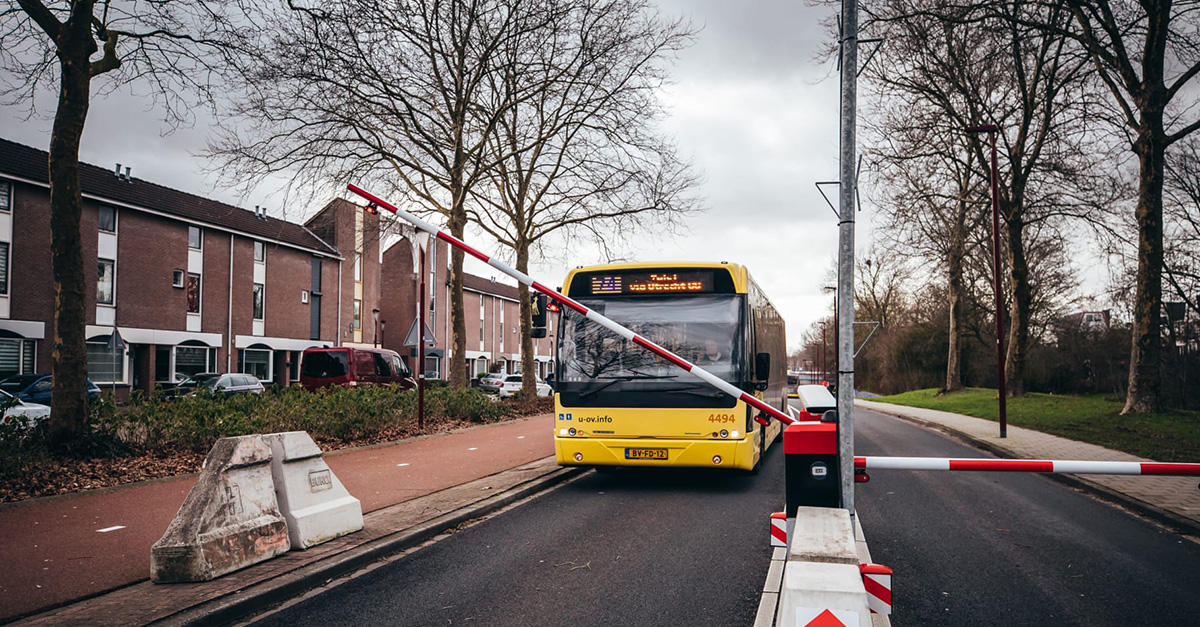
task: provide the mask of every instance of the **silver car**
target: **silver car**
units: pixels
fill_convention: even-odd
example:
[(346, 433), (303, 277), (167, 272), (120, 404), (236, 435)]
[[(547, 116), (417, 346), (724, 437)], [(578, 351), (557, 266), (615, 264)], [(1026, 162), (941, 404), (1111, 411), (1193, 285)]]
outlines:
[[(508, 398), (513, 396), (521, 391), (523, 384), (523, 376), (519, 374), (506, 376), (500, 384), (497, 391), (500, 398)], [(542, 397), (547, 397), (551, 395), (552, 391), (550, 385), (544, 381), (535, 379), (535, 387), (537, 396)]]
[(28, 426), (32, 427), (49, 416), (51, 411), (50, 406), (29, 402), (23, 402), (5, 391), (0, 391), (0, 407), (5, 408), (0, 419), (0, 424), (7, 425), (15, 419), (23, 418)]

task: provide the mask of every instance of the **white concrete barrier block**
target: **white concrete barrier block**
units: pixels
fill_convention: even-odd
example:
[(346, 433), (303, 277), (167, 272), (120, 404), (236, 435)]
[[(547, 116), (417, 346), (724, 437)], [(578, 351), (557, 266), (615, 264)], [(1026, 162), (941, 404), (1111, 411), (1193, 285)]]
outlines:
[(304, 549), (362, 529), (363, 519), (360, 501), (351, 496), (323, 459), (321, 450), (305, 431), (270, 434), (263, 437), (272, 449), (271, 469), (280, 509), (287, 522), (292, 548)]
[(857, 565), (859, 562), (856, 549), (853, 529), (848, 510), (839, 508), (799, 507), (793, 527), (788, 530), (789, 552), (788, 561), (820, 562)]
[(857, 565), (810, 562), (788, 561), (784, 574), (775, 623), (777, 627), (805, 627), (809, 625), (834, 626), (839, 624), (849, 627), (871, 627), (872, 623), (867, 597)]
[(151, 548), (151, 579), (156, 583), (206, 581), (287, 552), (290, 547), (287, 527), (278, 507), (270, 469), (271, 449), (258, 435), (219, 439), (206, 459), (200, 476), (162, 537)]

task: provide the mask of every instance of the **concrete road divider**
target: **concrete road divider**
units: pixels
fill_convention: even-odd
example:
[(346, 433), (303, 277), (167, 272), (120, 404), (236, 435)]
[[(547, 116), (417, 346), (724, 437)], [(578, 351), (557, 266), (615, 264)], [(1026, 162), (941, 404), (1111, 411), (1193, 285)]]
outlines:
[(272, 451), (271, 472), (280, 510), (286, 520), (292, 548), (303, 549), (363, 529), (361, 501), (351, 496), (323, 459), (321, 450), (306, 432), (297, 431), (264, 435)]
[(855, 544), (855, 536), (848, 510), (818, 507), (799, 507), (788, 541), (789, 546), (778, 602), (775, 625), (871, 627), (872, 619)]
[(218, 440), (206, 459), (200, 476), (162, 537), (151, 549), (151, 580), (157, 583), (206, 581), (287, 552), (290, 548), (287, 525), (279, 510), (271, 474), (271, 449), (260, 435), (249, 435)]

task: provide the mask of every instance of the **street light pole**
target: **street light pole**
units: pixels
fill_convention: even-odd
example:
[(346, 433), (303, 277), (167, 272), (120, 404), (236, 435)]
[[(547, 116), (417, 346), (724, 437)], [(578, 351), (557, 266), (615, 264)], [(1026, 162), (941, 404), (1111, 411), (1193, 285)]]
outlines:
[(966, 127), (967, 133), (988, 133), (990, 141), (990, 188), (993, 228), (993, 258), (994, 292), (996, 315), (996, 349), (998, 369), (998, 385), (1000, 437), (1007, 438), (1005, 365), (1004, 360), (1004, 348), (1002, 340), (1003, 326), (1003, 306), (1000, 259), (1000, 244), (998, 194), (998, 176), (996, 136), (1000, 128), (994, 124)]

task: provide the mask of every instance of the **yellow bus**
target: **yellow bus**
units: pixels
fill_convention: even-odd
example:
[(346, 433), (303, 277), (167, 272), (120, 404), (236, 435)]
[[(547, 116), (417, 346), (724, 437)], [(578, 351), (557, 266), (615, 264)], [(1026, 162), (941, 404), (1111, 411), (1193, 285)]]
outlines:
[[(777, 419), (761, 425), (752, 406), (719, 390), (643, 346), (628, 340), (565, 307), (557, 328), (554, 443), (558, 464), (603, 467), (621, 466), (714, 467), (756, 471), (763, 454), (782, 430)], [(566, 295), (787, 414), (785, 322), (743, 265), (723, 263), (638, 263), (582, 267), (568, 273), (562, 290)]]

